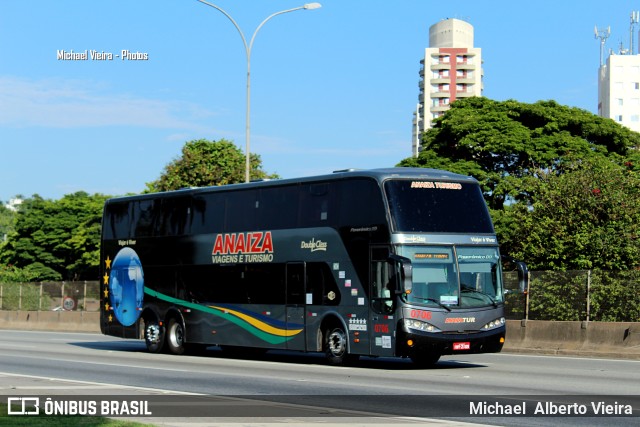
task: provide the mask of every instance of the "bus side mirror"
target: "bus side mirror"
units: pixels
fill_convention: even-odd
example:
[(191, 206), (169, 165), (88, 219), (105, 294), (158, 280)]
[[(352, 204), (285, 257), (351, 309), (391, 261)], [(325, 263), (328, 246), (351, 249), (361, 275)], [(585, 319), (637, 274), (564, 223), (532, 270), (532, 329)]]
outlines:
[(519, 261), (515, 262), (515, 263), (518, 274), (519, 290), (523, 293), (528, 293), (529, 289), (529, 271), (526, 263)]
[(502, 255), (502, 259), (507, 262), (511, 265), (515, 266), (518, 274), (518, 283), (520, 292), (526, 294), (529, 292), (529, 279), (530, 277), (528, 267), (526, 263), (522, 261), (519, 261), (512, 257), (507, 255)]
[(395, 263), (395, 271), (397, 272), (398, 282), (398, 289), (397, 293), (402, 294), (410, 294), (412, 290), (413, 277), (412, 276), (412, 265), (410, 259), (396, 255), (392, 254), (389, 258)]

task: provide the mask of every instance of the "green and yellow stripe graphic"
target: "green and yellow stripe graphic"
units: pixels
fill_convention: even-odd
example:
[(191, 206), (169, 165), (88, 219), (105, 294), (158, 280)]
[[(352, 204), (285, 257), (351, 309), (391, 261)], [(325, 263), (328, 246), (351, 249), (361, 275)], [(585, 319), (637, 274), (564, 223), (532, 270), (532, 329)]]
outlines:
[(283, 322), (275, 321), (272, 319), (267, 319), (254, 313), (246, 312), (228, 307), (216, 305), (207, 306), (175, 298), (145, 287), (144, 291), (147, 295), (188, 308), (199, 311), (215, 315), (227, 321), (236, 325), (257, 337), (273, 345), (280, 344), (288, 341), (303, 331), (303, 325), (295, 324), (293, 329), (287, 329)]

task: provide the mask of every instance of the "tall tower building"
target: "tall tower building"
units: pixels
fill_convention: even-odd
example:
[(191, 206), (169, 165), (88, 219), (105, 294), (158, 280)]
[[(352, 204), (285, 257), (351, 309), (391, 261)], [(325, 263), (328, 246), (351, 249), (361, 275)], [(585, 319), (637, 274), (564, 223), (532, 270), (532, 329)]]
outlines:
[(610, 34), (610, 28), (603, 30), (595, 29), (595, 37), (600, 40), (600, 65), (598, 75), (598, 116), (610, 118), (636, 132), (640, 132), (640, 54), (634, 52), (634, 37), (635, 27), (640, 21), (640, 12), (635, 11), (630, 13), (629, 49), (624, 49), (621, 42), (619, 54), (611, 52), (605, 62), (605, 43)]
[(482, 66), (481, 49), (474, 47), (474, 30), (472, 25), (459, 19), (446, 19), (431, 26), (429, 30), (429, 47), (425, 49), (424, 58), (420, 62), (419, 100), (414, 113), (413, 126), (413, 155), (418, 156), (420, 144), (420, 134), (432, 127), (432, 121), (443, 114), (449, 107), (450, 103), (460, 98), (482, 95), (482, 81), (483, 73)]
[(640, 55), (618, 55), (610, 54), (605, 65), (600, 66), (598, 74), (598, 116), (607, 117), (636, 132), (640, 132)]
[(616, 55), (612, 54), (606, 59), (606, 64), (601, 66), (599, 71), (598, 98), (598, 116), (610, 118), (636, 132), (640, 132), (640, 55)]

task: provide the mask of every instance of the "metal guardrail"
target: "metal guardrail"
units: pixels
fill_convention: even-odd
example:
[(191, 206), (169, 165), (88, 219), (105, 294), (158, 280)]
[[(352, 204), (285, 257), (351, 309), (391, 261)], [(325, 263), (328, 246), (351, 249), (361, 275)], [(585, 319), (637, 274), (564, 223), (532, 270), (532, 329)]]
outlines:
[(98, 281), (84, 281), (80, 282), (55, 282), (23, 283), (0, 283), (0, 310), (43, 311), (99, 311), (100, 299), (100, 286)]
[(518, 288), (517, 273), (513, 272), (505, 273), (506, 301), (506, 315), (508, 319), (572, 321), (636, 322), (640, 322), (640, 270), (616, 271), (589, 270), (563, 271), (530, 271), (529, 292), (521, 293)]
[[(530, 271), (529, 292), (520, 292), (516, 272), (504, 272), (505, 287), (506, 317), (513, 320), (525, 319), (532, 320), (630, 322), (640, 322), (640, 270), (617, 271), (580, 270), (563, 272), (557, 271)], [(45, 311), (59, 311), (66, 310), (96, 312), (100, 310), (100, 281), (85, 281), (83, 282), (48, 282), (19, 284), (15, 283), (0, 283), (0, 310)]]

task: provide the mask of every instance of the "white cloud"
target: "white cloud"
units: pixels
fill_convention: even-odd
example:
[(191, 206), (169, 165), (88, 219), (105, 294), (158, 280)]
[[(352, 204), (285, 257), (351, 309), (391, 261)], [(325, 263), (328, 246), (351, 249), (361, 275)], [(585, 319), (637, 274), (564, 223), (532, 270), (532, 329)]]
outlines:
[(149, 99), (116, 93), (105, 93), (105, 88), (93, 82), (55, 79), (31, 80), (0, 75), (0, 125), (16, 127), (38, 126), (60, 128), (115, 126), (129, 126), (159, 128), (174, 128), (202, 132), (211, 129), (190, 119), (194, 117), (201, 119), (214, 116), (214, 113), (189, 103)]

